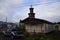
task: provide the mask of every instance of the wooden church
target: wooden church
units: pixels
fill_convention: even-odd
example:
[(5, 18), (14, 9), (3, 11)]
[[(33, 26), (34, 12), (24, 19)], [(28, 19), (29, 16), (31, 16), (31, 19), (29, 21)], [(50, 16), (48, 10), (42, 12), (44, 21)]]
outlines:
[(35, 33), (33, 32), (40, 33), (44, 33), (49, 32), (53, 30), (54, 30), (54, 26), (53, 23), (42, 19), (35, 18), (35, 13), (33, 12), (34, 10), (35, 9), (31, 7), (30, 9), (29, 7), (30, 13), (28, 13), (29, 16), (23, 20), (20, 21), (20, 23), (24, 23), (25, 24), (25, 28), (26, 32), (31, 33)]

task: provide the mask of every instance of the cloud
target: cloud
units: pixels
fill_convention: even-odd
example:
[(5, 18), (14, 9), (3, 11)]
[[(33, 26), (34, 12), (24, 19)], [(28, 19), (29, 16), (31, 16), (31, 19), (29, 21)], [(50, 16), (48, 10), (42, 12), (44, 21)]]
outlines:
[(38, 18), (48, 20), (53, 22), (58, 21), (60, 21), (60, 17), (59, 19), (60, 15), (59, 16), (60, 11), (60, 0), (0, 0), (0, 20), (5, 21), (6, 15), (7, 17), (9, 22), (19, 22), (20, 19), (25, 19), (27, 16), (28, 18), (29, 8), (31, 4), (33, 5), (35, 14), (36, 14), (36, 18)]
[[(54, 22), (59, 20), (60, 18), (59, 19), (60, 15), (59, 16), (60, 12), (60, 2), (55, 2), (57, 3), (48, 4), (50, 5), (45, 4), (37, 6), (38, 7), (35, 6), (36, 17), (38, 18), (47, 19), (45, 20), (53, 21)], [(39, 8), (39, 9), (38, 10), (38, 8)]]
[[(23, 0), (0, 0), (0, 20), (2, 20), (5, 21), (5, 17), (7, 16), (9, 20), (10, 19), (9, 21), (10, 21), (12, 16), (13, 16), (14, 13), (14, 9), (23, 3), (21, 4)], [(12, 15), (12, 16), (11, 15)], [(12, 19), (13, 19), (13, 18)]]
[[(16, 12), (13, 17), (14, 18), (13, 21), (18, 22), (21, 20), (22, 20), (28, 17), (29, 9), (28, 7), (23, 7), (22, 10), (20, 10), (18, 9), (17, 8)], [(17, 10), (18, 10), (20, 11), (17, 12)]]

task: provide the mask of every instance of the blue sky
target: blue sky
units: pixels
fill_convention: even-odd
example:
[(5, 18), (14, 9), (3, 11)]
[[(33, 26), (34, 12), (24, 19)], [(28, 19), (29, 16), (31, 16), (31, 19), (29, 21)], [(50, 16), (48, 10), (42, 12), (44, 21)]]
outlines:
[(20, 18), (22, 20), (28, 17), (29, 10), (31, 3), (33, 5), (34, 11), (36, 15), (34, 16), (37, 18), (47, 20), (53, 22), (60, 22), (60, 0), (0, 0), (0, 21), (6, 21), (6, 16), (9, 23), (10, 22), (19, 22)]

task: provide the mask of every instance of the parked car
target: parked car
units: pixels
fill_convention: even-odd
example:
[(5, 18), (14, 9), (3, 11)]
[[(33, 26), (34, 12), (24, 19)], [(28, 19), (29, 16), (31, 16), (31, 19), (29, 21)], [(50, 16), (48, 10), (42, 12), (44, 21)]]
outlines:
[(24, 37), (24, 33), (21, 31), (13, 31), (15, 32), (11, 32), (12, 36), (15, 38), (23, 38)]
[(11, 31), (3, 31), (3, 35), (6, 36), (11, 36)]

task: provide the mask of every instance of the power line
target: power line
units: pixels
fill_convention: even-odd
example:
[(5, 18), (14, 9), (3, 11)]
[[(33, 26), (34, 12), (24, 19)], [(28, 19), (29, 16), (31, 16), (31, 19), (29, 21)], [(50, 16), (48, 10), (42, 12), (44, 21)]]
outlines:
[[(36, 2), (28, 3), (22, 3), (22, 5), (19, 5), (23, 7), (32, 5), (33, 6), (41, 5), (40, 1), (38, 2), (34, 3)], [(45, 3), (43, 4), (47, 4), (49, 3)]]
[[(21, 6), (20, 4), (19, 8), (21, 7), (32, 6), (30, 5), (35, 6), (41, 5), (41, 1), (37, 1), (37, 2), (25, 3), (21, 3)], [(48, 3), (43, 3), (46, 4), (50, 4)]]
[(19, 6), (21, 7), (32, 6), (30, 5), (35, 6), (40, 5), (40, 3), (37, 3), (33, 4), (23, 4)]
[(40, 3), (40, 1), (36, 2), (32, 2), (28, 3), (30, 2), (24, 3), (21, 4), (28, 4), (32, 3), (30, 4), (36, 3)]

